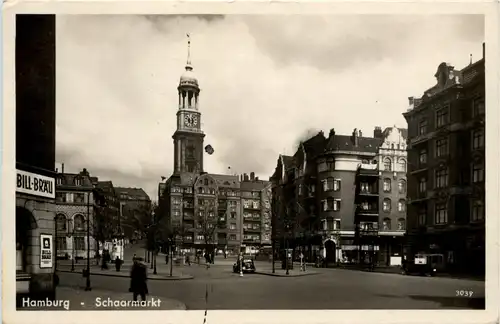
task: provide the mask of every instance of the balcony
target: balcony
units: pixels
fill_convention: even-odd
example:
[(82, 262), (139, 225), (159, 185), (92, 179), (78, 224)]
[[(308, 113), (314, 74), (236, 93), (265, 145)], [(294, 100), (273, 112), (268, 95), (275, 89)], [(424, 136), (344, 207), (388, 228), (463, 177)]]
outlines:
[(192, 220), (194, 219), (194, 215), (190, 213), (184, 213), (183, 215), (183, 219), (186, 220)]
[(372, 205), (361, 203), (360, 204), (360, 205), (356, 207), (356, 214), (359, 215), (363, 215), (376, 216), (379, 214), (379, 210), (377, 205)]
[(261, 228), (260, 227), (256, 228), (248, 227), (249, 228), (244, 228), (243, 231), (246, 232), (256, 232), (260, 233), (261, 232)]
[(256, 244), (260, 243), (260, 239), (256, 238), (243, 238), (243, 242), (246, 243), (251, 243), (249, 244), (253, 243)]
[(379, 196), (379, 195), (378, 191), (373, 188), (363, 189), (363, 188), (359, 191), (358, 195), (363, 196), (370, 196), (374, 197)]
[(194, 204), (186, 203), (184, 203), (183, 206), (184, 209), (194, 209)]

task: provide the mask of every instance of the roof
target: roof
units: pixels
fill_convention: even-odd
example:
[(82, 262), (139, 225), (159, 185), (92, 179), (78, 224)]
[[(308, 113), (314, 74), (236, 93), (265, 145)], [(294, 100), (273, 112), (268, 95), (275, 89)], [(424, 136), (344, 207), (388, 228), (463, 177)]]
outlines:
[(237, 175), (233, 175), (213, 174), (207, 174), (210, 176), (214, 178), (217, 183), (218, 187), (229, 187), (236, 188), (240, 187), (240, 183), (239, 178)]
[(61, 181), (60, 185), (65, 186), (72, 186), (77, 187), (75, 182), (78, 178), (82, 181), (82, 185), (78, 186), (79, 187), (84, 187), (82, 188), (89, 187), (89, 188), (93, 187), (93, 183), (92, 178), (84, 174), (78, 173), (79, 174), (73, 173), (59, 173), (56, 177), (61, 179)]
[(243, 190), (262, 190), (266, 188), (269, 184), (271, 182), (262, 180), (258, 180), (256, 181), (245, 181), (241, 182), (240, 187)]
[(145, 191), (141, 188), (133, 188), (119, 187), (115, 187), (115, 191), (117, 195), (121, 196), (122, 195), (126, 195), (133, 199), (136, 198), (141, 198), (143, 199), (150, 200), (150, 198)]
[(386, 127), (382, 133), (384, 139), (385, 138), (389, 135), (390, 130), (394, 128), (398, 129), (401, 133), (402, 137), (403, 135), (404, 139), (407, 139), (408, 137), (408, 130), (405, 128), (391, 127)]
[(282, 155), (281, 156), (283, 160), (285, 170), (294, 166), (294, 160), (292, 156)]
[(320, 154), (324, 151), (326, 143), (326, 139), (323, 132), (319, 132), (319, 133), (302, 143), (306, 152), (308, 156), (314, 157)]
[(383, 142), (382, 139), (367, 137), (358, 137), (358, 144), (359, 145), (355, 146), (353, 141), (352, 136), (342, 135), (335, 135), (329, 139), (326, 150), (337, 151), (335, 150), (358, 152), (377, 153), (378, 149)]

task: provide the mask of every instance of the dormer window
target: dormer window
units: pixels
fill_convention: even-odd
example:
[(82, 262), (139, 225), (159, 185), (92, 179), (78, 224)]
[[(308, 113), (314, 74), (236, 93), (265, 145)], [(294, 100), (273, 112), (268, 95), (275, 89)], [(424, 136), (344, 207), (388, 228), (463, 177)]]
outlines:
[(76, 186), (81, 186), (83, 182), (81, 178), (75, 178), (75, 182), (74, 180)]
[(62, 178), (60, 177), (59, 176), (56, 180), (56, 184), (58, 185), (62, 185)]

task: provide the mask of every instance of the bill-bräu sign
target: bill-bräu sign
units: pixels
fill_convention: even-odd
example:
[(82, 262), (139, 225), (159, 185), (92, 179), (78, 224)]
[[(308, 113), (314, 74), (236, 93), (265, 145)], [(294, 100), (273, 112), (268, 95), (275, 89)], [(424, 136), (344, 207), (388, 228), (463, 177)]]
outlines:
[(55, 182), (54, 178), (49, 177), (37, 174), (19, 170), (17, 170), (16, 192), (18, 192), (37, 196), (49, 198), (55, 198)]

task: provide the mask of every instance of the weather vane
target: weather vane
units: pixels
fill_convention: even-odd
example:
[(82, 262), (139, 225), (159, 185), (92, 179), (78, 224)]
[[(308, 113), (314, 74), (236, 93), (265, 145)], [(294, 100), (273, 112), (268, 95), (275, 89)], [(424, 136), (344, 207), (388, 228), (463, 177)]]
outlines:
[(186, 34), (188, 41), (188, 48), (187, 63), (189, 65), (191, 64), (190, 57), (190, 33), (188, 33)]

